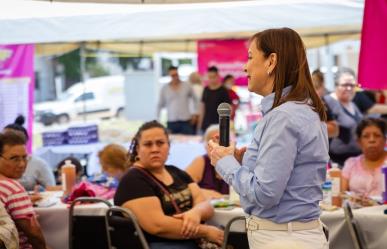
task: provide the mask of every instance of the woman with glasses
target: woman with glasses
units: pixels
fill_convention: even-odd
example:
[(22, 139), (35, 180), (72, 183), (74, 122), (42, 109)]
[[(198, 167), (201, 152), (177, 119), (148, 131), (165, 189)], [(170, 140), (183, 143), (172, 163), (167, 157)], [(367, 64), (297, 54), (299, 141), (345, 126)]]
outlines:
[(335, 91), (328, 95), (324, 96), (324, 100), (333, 113), (337, 118), (336, 120), (339, 126), (339, 135), (331, 140), (330, 145), (329, 152), (331, 159), (342, 167), (346, 159), (360, 155), (361, 151), (356, 139), (355, 131), (358, 124), (363, 119), (363, 115), (356, 105), (354, 104), (353, 99), (355, 95), (355, 91), (357, 86), (356, 77), (354, 71), (348, 68), (340, 68), (335, 75)]
[[(36, 186), (40, 186), (44, 188), (48, 187), (55, 186), (55, 179), (53, 171), (45, 161), (38, 157), (34, 156), (28, 158), (27, 167), (23, 175), (19, 181), (27, 191), (31, 191), (35, 189)], [(29, 137), (27, 131), (23, 126), (25, 120), (23, 116), (18, 116), (14, 123), (5, 126), (4, 130), (14, 130), (22, 132), (25, 136), (28, 141)]]
[(32, 248), (37, 249), (46, 249), (46, 244), (30, 199), (26, 191), (21, 184), (17, 181), (23, 174), (27, 165), (28, 156), (26, 148), (26, 137), (19, 131), (8, 130), (0, 134), (0, 200), (15, 223), (19, 233), (20, 249), (28, 249)]

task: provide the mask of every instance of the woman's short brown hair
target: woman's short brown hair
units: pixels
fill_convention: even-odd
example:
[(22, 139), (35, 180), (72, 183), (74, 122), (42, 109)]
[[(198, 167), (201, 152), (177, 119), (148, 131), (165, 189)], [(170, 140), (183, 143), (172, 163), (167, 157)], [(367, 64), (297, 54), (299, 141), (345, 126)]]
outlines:
[(100, 162), (102, 167), (111, 167), (117, 169), (125, 170), (127, 168), (128, 158), (127, 151), (123, 146), (116, 144), (110, 144), (106, 146), (98, 153), (98, 154)]
[[(257, 33), (250, 39), (256, 42), (257, 49), (263, 52), (266, 59), (274, 52), (277, 56), (277, 63), (274, 69), (274, 83), (273, 92), (275, 93), (274, 102), (272, 108), (274, 108), (288, 101), (294, 101), (308, 103), (318, 115), (322, 121), (326, 121), (326, 115), (325, 108), (321, 100), (317, 94), (313, 86), (308, 64), (304, 45), (301, 38), (297, 32), (289, 28), (282, 28), (278, 29), (268, 29)], [(291, 86), (289, 93), (285, 96), (282, 96), (283, 88)]]

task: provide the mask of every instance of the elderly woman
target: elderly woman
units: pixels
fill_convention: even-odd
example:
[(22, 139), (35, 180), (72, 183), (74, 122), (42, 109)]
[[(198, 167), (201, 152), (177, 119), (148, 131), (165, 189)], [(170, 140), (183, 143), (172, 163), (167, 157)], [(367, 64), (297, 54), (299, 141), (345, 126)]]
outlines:
[(359, 195), (366, 197), (369, 196), (380, 196), (382, 191), (381, 172), (381, 168), (385, 161), (386, 157), (386, 152), (384, 148), (386, 141), (386, 124), (384, 120), (371, 118), (361, 121), (356, 130), (358, 139), (357, 140), (361, 149), (362, 154), (356, 157), (352, 157), (346, 160), (342, 174), (343, 174), (343, 189), (352, 191)]
[(339, 126), (339, 135), (331, 140), (329, 150), (329, 154), (332, 160), (338, 163), (342, 166), (346, 160), (350, 157), (358, 156), (361, 152), (356, 139), (355, 131), (358, 124), (362, 119), (363, 115), (357, 107), (352, 101), (355, 95), (355, 89), (357, 86), (355, 73), (350, 68), (343, 68), (338, 70), (335, 76), (335, 83), (336, 87), (334, 92), (324, 97), (325, 102), (336, 117), (336, 120)]
[(212, 125), (206, 129), (204, 136), (204, 140), (206, 147), (207, 154), (198, 157), (193, 160), (191, 164), (187, 167), (186, 171), (192, 178), (201, 188), (202, 192), (207, 199), (220, 198), (224, 195), (229, 194), (229, 186), (216, 172), (214, 168), (211, 164), (210, 159), (208, 155), (208, 148), (207, 144), (210, 139), (219, 134), (219, 125)]
[(215, 227), (199, 223), (208, 219), (213, 215), (213, 210), (202, 194), (197, 184), (193, 182), (190, 176), (183, 171), (173, 166), (164, 164), (167, 160), (170, 147), (168, 133), (164, 126), (156, 121), (151, 121), (142, 125), (133, 139), (130, 148), (130, 160), (132, 165), (120, 181), (114, 200), (115, 204), (131, 210), (137, 217), (141, 227), (145, 232), (148, 241), (152, 249), (161, 249), (165, 248), (172, 249), (198, 248), (195, 239), (203, 238), (221, 245), (223, 238), (223, 231)]

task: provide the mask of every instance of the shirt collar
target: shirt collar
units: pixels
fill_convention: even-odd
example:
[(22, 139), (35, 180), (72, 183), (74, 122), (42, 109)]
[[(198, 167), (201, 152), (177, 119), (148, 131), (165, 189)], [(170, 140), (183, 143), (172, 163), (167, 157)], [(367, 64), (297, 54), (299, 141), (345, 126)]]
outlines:
[[(262, 109), (262, 114), (265, 115), (270, 111), (273, 105), (274, 101), (275, 93), (273, 92), (262, 99), (261, 103)], [(282, 92), (282, 96), (283, 96), (289, 93), (291, 89), (292, 86), (288, 86), (284, 88)]]

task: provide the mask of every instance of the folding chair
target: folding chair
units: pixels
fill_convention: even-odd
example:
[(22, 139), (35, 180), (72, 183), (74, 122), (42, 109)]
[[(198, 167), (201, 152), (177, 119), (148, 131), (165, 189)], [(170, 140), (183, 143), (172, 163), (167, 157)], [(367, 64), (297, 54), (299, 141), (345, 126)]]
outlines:
[[(237, 216), (228, 221), (224, 231), (224, 240), (222, 245), (222, 249), (230, 249), (234, 248), (243, 249), (247, 249), (249, 248), (246, 230), (246, 226), (245, 224), (246, 220), (246, 216)], [(243, 228), (244, 228), (244, 232), (232, 232), (230, 231), (231, 227), (232, 224), (237, 221), (241, 221), (243, 220), (244, 221)]]
[(106, 222), (105, 215), (87, 214), (77, 214), (74, 211), (76, 204), (87, 203), (102, 203), (106, 205), (106, 209), (112, 205), (107, 201), (99, 198), (82, 197), (74, 200), (70, 206), (69, 225), (69, 249), (83, 249), (87, 248), (100, 249), (109, 249), (110, 240), (109, 235), (106, 228), (107, 227)]
[(149, 246), (146, 240), (142, 230), (139, 225), (136, 217), (130, 210), (115, 206), (109, 208), (106, 214), (106, 224), (107, 224), (110, 237), (110, 243), (109, 248), (114, 249), (149, 249)]
[(362, 232), (359, 225), (354, 218), (351, 207), (349, 203), (350, 202), (345, 202), (344, 205), (343, 210), (344, 208), (345, 219), (348, 226), (349, 230), (355, 249), (367, 249), (366, 242)]

